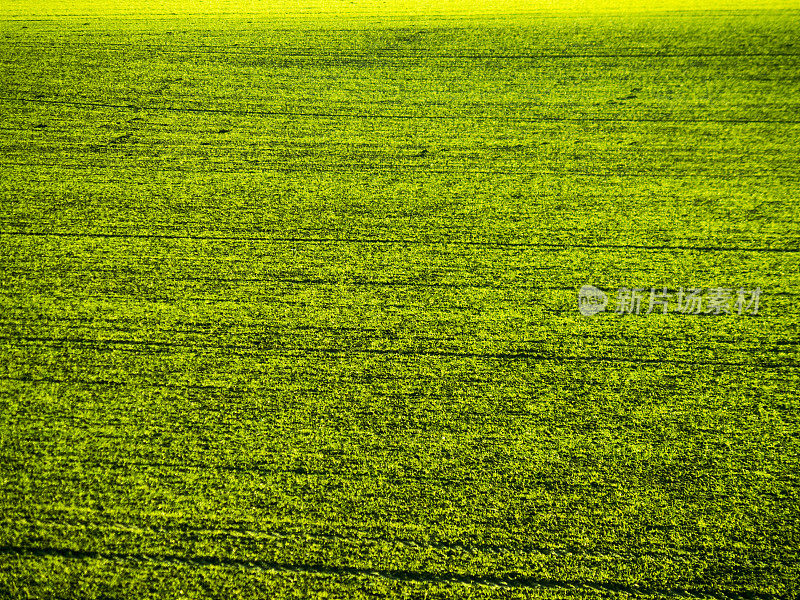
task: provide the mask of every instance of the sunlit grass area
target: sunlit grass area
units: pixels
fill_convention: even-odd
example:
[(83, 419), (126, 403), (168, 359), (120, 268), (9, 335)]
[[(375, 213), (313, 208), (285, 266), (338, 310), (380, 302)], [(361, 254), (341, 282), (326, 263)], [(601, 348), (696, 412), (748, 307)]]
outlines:
[[(742, 3), (627, 5), (418, 3), (156, 3), (141, 5), (11, 2), (0, 8), (0, 324), (0, 594), (10, 598), (755, 598), (792, 599), (800, 576), (800, 374), (798, 358), (800, 258), (800, 42), (798, 12)], [(590, 317), (579, 312), (578, 291), (586, 284), (608, 294), (608, 308)], [(642, 290), (642, 311), (619, 309), (620, 288)], [(680, 311), (681, 292), (700, 288), (704, 305)], [(760, 291), (759, 305), (736, 310), (737, 290)], [(710, 303), (718, 289), (730, 290), (727, 314)], [(670, 303), (648, 311), (658, 289)]]

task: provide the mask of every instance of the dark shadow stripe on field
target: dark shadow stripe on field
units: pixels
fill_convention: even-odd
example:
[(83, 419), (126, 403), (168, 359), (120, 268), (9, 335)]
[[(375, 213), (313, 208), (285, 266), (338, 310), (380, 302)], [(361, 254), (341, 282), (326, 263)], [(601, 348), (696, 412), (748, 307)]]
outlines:
[(17, 236), (120, 238), (143, 239), (177, 239), (219, 241), (281, 243), (383, 244), (402, 245), (447, 245), (501, 248), (588, 249), (607, 250), (687, 251), (710, 252), (771, 252), (800, 253), (800, 248), (760, 248), (705, 246), (670, 246), (614, 244), (583, 244), (532, 242), (469, 241), (449, 240), (384, 239), (376, 238), (273, 238), (239, 236), (187, 235), (147, 233), (34, 232), (15, 231), (0, 231), (0, 235)]
[[(237, 45), (236, 51), (222, 45), (188, 44), (181, 46), (158, 44), (126, 43), (101, 43), (72, 42), (61, 47), (73, 48), (100, 49), (105, 51), (111, 49), (149, 51), (156, 50), (161, 53), (187, 53), (255, 56), (266, 55), (270, 57), (304, 57), (322, 59), (366, 59), (373, 61), (384, 59), (489, 59), (504, 60), (523, 59), (626, 58), (711, 58), (800, 57), (799, 53), (783, 52), (692, 52), (682, 53), (653, 51), (648, 52), (598, 53), (527, 53), (505, 54), (475, 53), (433, 53), (429, 52), (409, 53), (400, 53), (388, 51), (372, 54), (352, 52), (327, 51), (323, 48), (274, 48), (262, 46)], [(14, 48), (20, 47), (51, 50), (57, 45), (26, 42), (13, 42)]]
[[(8, 526), (32, 524), (25, 521), (34, 521), (36, 527), (85, 529), (104, 537), (104, 532), (117, 531), (146, 532), (152, 536), (172, 532), (181, 533), (184, 540), (201, 541), (216, 538), (244, 540), (315, 540), (350, 543), (388, 543), (405, 548), (420, 549), (429, 548), (446, 551), (494, 553), (522, 553), (548, 557), (574, 557), (586, 559), (617, 560), (631, 561), (643, 557), (677, 560), (688, 563), (693, 557), (709, 553), (709, 548), (702, 546), (669, 547), (661, 550), (643, 549), (627, 552), (623, 548), (604, 546), (590, 548), (579, 546), (553, 546), (525, 543), (519, 545), (436, 541), (425, 541), (408, 537), (396, 537), (365, 535), (363, 531), (357, 529), (349, 535), (323, 532), (295, 531), (285, 528), (262, 530), (253, 529), (253, 522), (232, 521), (224, 522), (204, 521), (199, 525), (180, 521), (171, 517), (165, 517), (169, 521), (154, 523), (132, 520), (127, 522), (103, 521), (77, 517), (73, 513), (63, 512), (56, 517), (50, 515), (44, 520), (38, 512), (30, 515), (4, 519)], [(762, 561), (755, 561), (745, 553), (740, 553), (747, 561), (763, 568), (771, 566)], [(771, 556), (771, 564), (790, 564), (778, 556)], [(672, 527), (652, 525), (645, 530), (666, 530)]]
[(782, 368), (795, 368), (800, 366), (800, 362), (779, 362), (753, 363), (714, 361), (634, 358), (618, 358), (599, 356), (574, 356), (551, 354), (539, 354), (528, 352), (511, 352), (489, 353), (421, 350), (358, 349), (316, 348), (298, 348), (299, 353), (278, 353), (287, 356), (294, 356), (314, 353), (337, 354), (367, 354), (413, 356), (423, 355), (428, 356), (438, 356), (462, 358), (477, 358), (507, 360), (526, 360), (560, 362), (619, 363), (652, 364), (692, 365), (736, 367)]
[[(356, 471), (352, 468), (310, 469), (281, 465), (277, 466), (191, 463), (185, 460), (181, 463), (171, 463), (152, 461), (89, 460), (78, 454), (56, 454), (44, 451), (25, 453), (25, 463), (7, 465), (1, 470), (6, 474), (24, 473), (31, 481), (56, 476), (62, 484), (72, 482), (83, 485), (88, 481), (97, 482), (96, 474), (92, 470), (100, 471), (104, 475), (113, 475), (112, 471), (121, 471), (130, 474), (139, 474), (146, 469), (153, 469), (163, 477), (171, 472), (188, 473), (228, 473), (248, 476), (257, 475), (266, 479), (271, 477), (284, 480), (286, 475), (313, 479), (317, 485), (325, 485), (358, 482), (372, 482), (384, 486), (415, 486), (421, 484), (444, 488), (450, 491), (464, 489), (478, 484), (497, 483), (523, 485), (530, 491), (543, 490), (549, 493), (569, 493), (592, 494), (600, 498), (614, 496), (619, 489), (617, 482), (601, 483), (590, 481), (570, 482), (563, 479), (561, 475), (546, 475), (532, 477), (519, 473), (513, 475), (492, 473), (482, 476), (447, 477), (435, 474), (408, 473), (401, 476), (381, 474), (371, 471)], [(708, 549), (700, 547), (693, 549), (686, 547), (669, 551), (640, 551), (635, 553), (615, 554), (616, 559), (646, 556), (659, 557), (705, 553)], [(534, 551), (544, 555), (555, 553), (538, 546), (503, 546), (480, 544), (470, 547), (477, 549), (485, 548), (504, 549), (511, 551)], [(72, 472), (64, 473), (56, 469), (37, 474), (30, 473), (27, 466), (34, 460), (55, 464), (62, 469), (72, 467)], [(782, 502), (791, 502), (790, 492), (760, 492), (759, 497)], [(662, 487), (672, 484), (667, 477), (659, 475), (652, 478), (644, 485)], [(603, 558), (604, 554), (576, 549), (568, 555)], [(129, 489), (129, 482), (114, 480), (103, 482), (110, 488)], [(729, 498), (728, 492), (704, 494), (705, 499), (711, 501)], [(93, 436), (108, 439), (130, 440), (128, 436), (108, 434), (102, 435), (94, 431)], [(40, 442), (40, 437), (20, 436), (17, 441)], [(300, 453), (304, 456), (316, 456), (316, 449)], [(783, 477), (782, 482), (790, 484), (795, 480)], [(494, 441), (503, 441), (507, 439), (499, 436)], [(787, 556), (785, 565), (792, 559)], [(663, 530), (673, 526), (661, 526)], [(738, 475), (749, 475), (747, 471)], [(360, 535), (357, 539), (367, 539)]]
[(244, 389), (236, 386), (210, 385), (187, 383), (182, 384), (160, 383), (149, 383), (144, 384), (139, 382), (132, 384), (130, 380), (124, 381), (116, 381), (101, 379), (88, 379), (82, 378), (66, 379), (51, 377), (34, 378), (23, 376), (18, 377), (0, 376), (0, 381), (6, 381), (35, 384), (54, 384), (79, 385), (109, 387), (130, 387), (133, 385), (144, 385), (144, 387), (150, 387), (183, 390), (215, 390), (236, 391)]
[[(579, 356), (522, 352), (503, 352), (491, 353), (401, 349), (381, 349), (314, 347), (296, 347), (294, 352), (274, 352), (267, 350), (267, 355), (295, 358), (317, 353), (322, 354), (357, 355), (420, 356), (431, 356), (461, 358), (472, 358), (494, 360), (525, 360), (562, 363), (587, 363), (660, 364), (702, 366), (771, 368), (780, 369), (800, 367), (800, 362), (793, 361), (771, 362), (739, 362), (692, 360), (680, 360), (661, 358), (633, 358), (598, 356)], [(264, 349), (261, 343), (253, 343), (248, 345), (236, 344), (203, 344), (157, 341), (78, 338), (60, 338), (25, 336), (0, 336), (0, 340), (5, 342), (65, 344), (82, 344), (89, 347), (118, 346), (151, 346), (169, 348), (190, 348), (194, 350), (215, 349), (258, 352)]]
[(0, 96), (0, 101), (45, 104), (51, 104), (84, 107), (108, 108), (155, 112), (180, 112), (297, 117), (409, 120), (419, 119), (424, 120), (510, 121), (515, 122), (631, 122), (666, 123), (705, 123), (748, 124), (754, 123), (773, 124), (800, 124), (800, 119), (748, 119), (716, 118), (672, 118), (638, 117), (622, 118), (612, 117), (536, 115), (525, 116), (457, 114), (453, 115), (417, 115), (366, 113), (334, 113), (287, 111), (271, 111), (234, 108), (230, 109), (164, 106), (142, 106), (131, 104), (115, 104), (100, 102), (82, 102), (19, 97)]
[[(363, 173), (449, 175), (476, 175), (553, 176), (563, 176), (567, 175), (597, 178), (678, 178), (683, 179), (701, 177), (705, 179), (756, 178), (767, 178), (785, 181), (799, 181), (800, 177), (784, 172), (771, 171), (763, 172), (717, 172), (696, 169), (683, 172), (663, 170), (659, 171), (637, 170), (594, 172), (571, 169), (526, 171), (522, 170), (478, 169), (436, 169), (414, 164), (390, 165), (382, 164), (378, 165), (362, 163), (341, 165), (337, 167), (325, 167), (316, 165), (297, 168), (279, 166), (274, 162), (263, 162), (247, 161), (251, 164), (262, 165), (260, 169), (221, 169), (207, 168), (204, 164), (202, 171), (208, 173), (269, 175), (295, 173), (333, 173), (348, 175)], [(117, 170), (124, 166), (127, 172), (136, 174), (171, 173), (197, 173), (198, 169), (174, 167), (152, 166), (131, 168), (128, 164), (122, 163), (101, 165), (89, 162), (81, 164), (70, 163), (16, 162), (2, 162), (0, 167), (27, 167), (81, 170)]]
[(232, 567), (314, 575), (347, 575), (359, 577), (377, 577), (401, 582), (459, 584), (463, 585), (533, 589), (579, 589), (630, 594), (637, 596), (677, 596), (726, 600), (789, 600), (790, 595), (751, 591), (741, 591), (721, 589), (681, 588), (663, 588), (607, 582), (593, 582), (526, 577), (513, 572), (500, 576), (483, 576), (455, 573), (436, 573), (425, 571), (412, 571), (400, 569), (374, 569), (362, 567), (340, 566), (301, 563), (297, 564), (268, 561), (251, 561), (224, 557), (202, 556), (185, 556), (170, 554), (147, 554), (92, 551), (53, 547), (37, 548), (6, 545), (0, 547), (0, 554), (21, 556), (56, 557), (71, 559), (86, 559), (170, 564), (184, 566), (209, 567)]

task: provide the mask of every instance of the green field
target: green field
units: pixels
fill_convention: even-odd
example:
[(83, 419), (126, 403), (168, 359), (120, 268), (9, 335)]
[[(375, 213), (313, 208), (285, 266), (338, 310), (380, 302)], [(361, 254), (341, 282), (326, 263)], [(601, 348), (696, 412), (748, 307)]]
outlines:
[[(800, 10), (598, 13), (295, 15), (15, 16), (12, 1), (0, 16), (0, 598), (566, 598), (798, 598), (800, 574)], [(718, 314), (646, 311), (651, 288), (681, 288), (762, 290), (758, 309)], [(578, 311), (578, 289), (594, 284), (610, 296), (608, 310), (588, 317)], [(641, 313), (621, 314), (613, 309), (619, 287), (645, 289)]]

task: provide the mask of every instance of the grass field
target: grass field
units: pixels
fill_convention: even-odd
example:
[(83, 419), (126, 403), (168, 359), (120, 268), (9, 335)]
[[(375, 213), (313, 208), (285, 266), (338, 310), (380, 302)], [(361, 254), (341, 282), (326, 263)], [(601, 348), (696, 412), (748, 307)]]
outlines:
[[(800, 10), (725, 10), (616, 14), (553, 13), (404, 15), (252, 14), (97, 17), (78, 12), (23, 18), (9, 2), (0, 18), (0, 598), (292, 598), (797, 598), (800, 568)], [(613, 305), (621, 287), (650, 289), (762, 290), (757, 314), (616, 313)], [(610, 295), (609, 309), (591, 317), (578, 311), (578, 290), (588, 283)]]

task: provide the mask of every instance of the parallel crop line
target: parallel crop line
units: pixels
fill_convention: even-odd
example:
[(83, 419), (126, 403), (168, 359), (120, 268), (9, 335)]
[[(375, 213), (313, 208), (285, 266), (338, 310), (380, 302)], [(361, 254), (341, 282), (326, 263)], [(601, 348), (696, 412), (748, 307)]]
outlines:
[(761, 252), (800, 253), (800, 248), (756, 248), (705, 246), (671, 246), (616, 244), (587, 244), (532, 242), (491, 242), (448, 240), (423, 240), (386, 238), (318, 238), (298, 237), (268, 238), (248, 236), (220, 236), (202, 235), (110, 233), (7, 231), (0, 231), (0, 236), (73, 237), (151, 239), (175, 239), (221, 241), (235, 241), (279, 243), (352, 244), (430, 245), (449, 245), (479, 247), (506, 248), (586, 249), (609, 250), (683, 251), (714, 252)]
[[(800, 54), (788, 52), (717, 52), (703, 53), (699, 52), (681, 53), (650, 52), (590, 53), (527, 53), (505, 54), (470, 53), (457, 54), (431, 53), (399, 53), (387, 52), (370, 54), (309, 48), (280, 48), (239, 45), (240, 50), (229, 50), (229, 46), (192, 44), (174, 45), (119, 43), (80, 43), (70, 42), (66, 47), (71, 48), (118, 49), (122, 50), (127, 49), (176, 53), (194, 53), (257, 56), (268, 55), (272, 57), (348, 58), (362, 58), (375, 61), (385, 58), (418, 59), (498, 59), (503, 60), (522, 59), (625, 58), (722, 58), (789, 57), (800, 58)], [(16, 48), (21, 47), (53, 49), (55, 45), (51, 44), (46, 45), (28, 42), (12, 42), (7, 45)]]
[(396, 120), (411, 120), (418, 119), (441, 120), (468, 120), (526, 122), (627, 122), (674, 123), (775, 124), (800, 124), (800, 119), (768, 119), (678, 118), (632, 117), (628, 118), (612, 117), (584, 117), (576, 116), (568, 117), (549, 115), (515, 116), (503, 115), (471, 115), (467, 114), (449, 115), (413, 115), (378, 113), (335, 113), (288, 111), (274, 111), (232, 108), (233, 109), (163, 106), (140, 106), (132, 104), (115, 104), (100, 102), (81, 102), (20, 97), (0, 96), (0, 101), (77, 106), (82, 107), (108, 108), (155, 112), (184, 112), (276, 116), (288, 116), (322, 118), (385, 119)]
[(496, 588), (553, 589), (589, 590), (605, 592), (620, 592), (636, 596), (670, 595), (702, 599), (729, 600), (790, 600), (790, 595), (761, 592), (752, 590), (740, 591), (723, 589), (673, 588), (662, 588), (605, 582), (588, 582), (577, 580), (563, 580), (526, 577), (512, 573), (504, 576), (482, 576), (454, 573), (439, 573), (393, 569), (375, 569), (337, 565), (279, 563), (271, 561), (251, 561), (225, 557), (103, 552), (55, 547), (25, 547), (6, 545), (0, 547), (0, 554), (21, 556), (58, 557), (70, 559), (116, 560), (143, 563), (156, 563), (200, 567), (237, 567), (276, 573), (300, 573), (312, 575), (348, 575), (360, 577), (377, 577), (393, 581), (423, 583), (439, 583)]
[[(771, 362), (738, 362), (695, 360), (681, 360), (662, 358), (631, 358), (600, 356), (581, 356), (524, 352), (503, 352), (491, 353), (444, 351), (417, 349), (382, 349), (315, 347), (299, 347), (293, 352), (268, 352), (268, 356), (299, 357), (317, 353), (323, 354), (413, 356), (435, 356), (497, 360), (511, 360), (549, 362), (570, 362), (642, 364), (698, 365), (728, 367), (749, 367), (785, 369), (800, 368), (800, 362), (793, 361)], [(257, 343), (247, 345), (239, 344), (200, 344), (158, 341), (75, 338), (56, 338), (25, 336), (0, 336), (0, 341), (13, 342), (62, 345), (67, 344), (77, 344), (89, 347), (118, 346), (151, 346), (163, 348), (190, 348), (196, 350), (212, 349), (234, 350), (242, 352), (257, 351), (263, 346)]]

